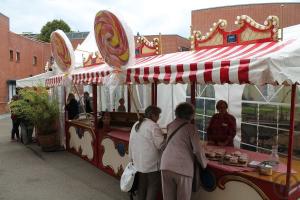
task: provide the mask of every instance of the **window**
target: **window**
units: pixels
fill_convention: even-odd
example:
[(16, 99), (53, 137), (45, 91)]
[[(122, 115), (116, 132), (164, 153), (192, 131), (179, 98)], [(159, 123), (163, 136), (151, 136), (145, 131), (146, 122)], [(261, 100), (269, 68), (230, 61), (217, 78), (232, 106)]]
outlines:
[(190, 50), (188, 47), (180, 46), (179, 45), (178, 50), (179, 52), (188, 51)]
[(20, 52), (16, 52), (16, 62), (20, 62)]
[[(195, 122), (199, 132), (200, 136), (203, 140), (207, 139), (206, 134), (206, 130), (209, 124), (211, 118), (215, 113), (215, 93), (213, 85), (198, 85), (197, 83), (196, 94), (196, 109)], [(190, 102), (190, 84), (187, 90), (187, 102)]]
[(16, 93), (16, 81), (14, 80), (9, 80), (7, 81), (8, 89), (8, 100), (9, 102)]
[(50, 66), (54, 64), (54, 59), (52, 55), (49, 60)]
[(13, 50), (11, 50), (9, 51), (10, 55), (10, 61), (13, 61)]
[(37, 57), (35, 56), (33, 56), (33, 65), (36, 66), (37, 64)]
[[(270, 152), (274, 142), (278, 142), (278, 151), (282, 154), (287, 154), (288, 146), (290, 111), (290, 99), (291, 87), (285, 86), (274, 86), (270, 85), (260, 86), (247, 85), (244, 90), (242, 100), (242, 115), (241, 132), (242, 148), (257, 151), (266, 152)], [(299, 141), (300, 135), (300, 118), (299, 91), (297, 91), (297, 97), (295, 119), (295, 124), (294, 141)], [(300, 156), (300, 143), (294, 142), (294, 155), (299, 158)]]

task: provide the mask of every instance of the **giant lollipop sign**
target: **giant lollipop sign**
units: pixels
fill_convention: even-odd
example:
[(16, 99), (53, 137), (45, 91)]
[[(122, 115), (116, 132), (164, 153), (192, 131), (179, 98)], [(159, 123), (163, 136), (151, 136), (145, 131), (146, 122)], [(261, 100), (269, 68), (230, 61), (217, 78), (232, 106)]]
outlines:
[(67, 37), (64, 32), (60, 30), (55, 30), (57, 31), (52, 32), (50, 39), (52, 52), (56, 63), (60, 69), (61, 71), (66, 73), (71, 71), (74, 65), (74, 51), (72, 45), (70, 41)]
[(126, 26), (124, 29), (124, 24), (122, 25), (121, 21), (112, 13), (108, 11), (104, 10), (105, 11), (99, 11), (96, 15), (94, 24), (95, 36), (96, 42), (99, 50), (106, 63), (110, 66), (118, 70), (123, 66), (128, 64), (132, 56), (132, 52), (130, 46), (130, 42), (127, 38), (130, 36), (130, 32)]

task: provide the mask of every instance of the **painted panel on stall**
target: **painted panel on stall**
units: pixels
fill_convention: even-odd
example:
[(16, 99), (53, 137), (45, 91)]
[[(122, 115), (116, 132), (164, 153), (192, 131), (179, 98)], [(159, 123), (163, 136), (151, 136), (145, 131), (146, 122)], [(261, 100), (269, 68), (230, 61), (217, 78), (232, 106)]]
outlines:
[(92, 160), (94, 156), (94, 153), (92, 144), (93, 140), (92, 133), (86, 130), (85, 129), (81, 137), (79, 137), (78, 133), (77, 135), (76, 128), (72, 126), (69, 128), (70, 136), (70, 148), (73, 148), (77, 151), (75, 152), (81, 153), (82, 156), (86, 156), (89, 160)]
[(112, 168), (115, 174), (120, 174), (125, 168), (129, 161), (129, 157), (127, 153), (123, 153), (125, 152), (119, 148), (123, 146), (121, 145), (115, 144), (113, 140), (109, 138), (105, 138), (101, 143), (101, 144), (104, 148), (104, 153), (102, 158), (102, 162), (104, 166), (108, 166)]

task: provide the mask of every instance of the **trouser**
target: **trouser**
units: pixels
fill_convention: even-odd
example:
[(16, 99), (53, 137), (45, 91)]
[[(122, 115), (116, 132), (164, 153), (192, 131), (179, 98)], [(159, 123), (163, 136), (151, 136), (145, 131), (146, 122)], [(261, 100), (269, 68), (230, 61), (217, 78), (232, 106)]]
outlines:
[(159, 171), (155, 171), (157, 172), (144, 173), (140, 173), (139, 171), (138, 183), (138, 187), (137, 194), (138, 200), (156, 200), (158, 196), (158, 194), (161, 190), (161, 175)]
[(17, 119), (13, 120), (12, 119), (12, 124), (13, 126), (11, 132), (11, 139), (15, 139), (15, 134), (18, 140), (19, 136), (19, 129), (20, 121)]
[(191, 199), (192, 185), (192, 177), (190, 177), (178, 174), (170, 171), (164, 170), (161, 171), (162, 177), (163, 199), (166, 200), (189, 200)]

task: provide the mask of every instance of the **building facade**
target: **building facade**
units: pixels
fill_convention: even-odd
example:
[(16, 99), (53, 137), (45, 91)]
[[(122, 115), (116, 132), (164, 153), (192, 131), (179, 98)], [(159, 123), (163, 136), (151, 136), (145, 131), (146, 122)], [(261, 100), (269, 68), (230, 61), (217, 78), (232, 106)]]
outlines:
[(51, 58), (51, 50), (50, 43), (46, 43), (31, 39), (15, 33), (11, 32), (9, 26), (9, 18), (6, 16), (0, 13), (0, 37), (1, 41), (0, 50), (0, 114), (8, 112), (8, 108), (7, 104), (16, 91), (15, 87), (16, 83), (16, 80), (28, 77), (44, 72), (44, 68), (46, 64)]
[[(161, 39), (162, 40), (161, 45), (162, 50), (162, 54), (178, 52), (179, 51), (183, 51), (190, 50), (190, 41), (186, 38), (173, 34), (175, 35), (142, 35), (147, 38), (147, 40), (151, 42), (155, 38)], [(66, 34), (70, 40), (75, 50), (77, 48), (78, 44), (81, 44), (87, 36), (89, 32), (73, 32), (71, 33), (66, 33)], [(137, 46), (136, 40), (137, 42), (137, 36), (134, 37), (135, 42), (135, 46)]]
[(267, 17), (271, 15), (275, 15), (278, 16), (284, 27), (295, 25), (300, 23), (300, 3), (267, 3), (263, 4), (259, 4), (241, 5), (221, 7), (211, 8), (207, 9), (193, 10), (191, 14), (191, 30), (201, 31), (204, 35), (212, 27), (213, 23), (218, 21), (219, 19), (223, 19), (227, 20), (227, 26), (226, 31), (231, 31), (237, 29), (236, 25), (234, 23), (237, 16), (244, 15), (248, 15), (257, 22), (263, 24)]

